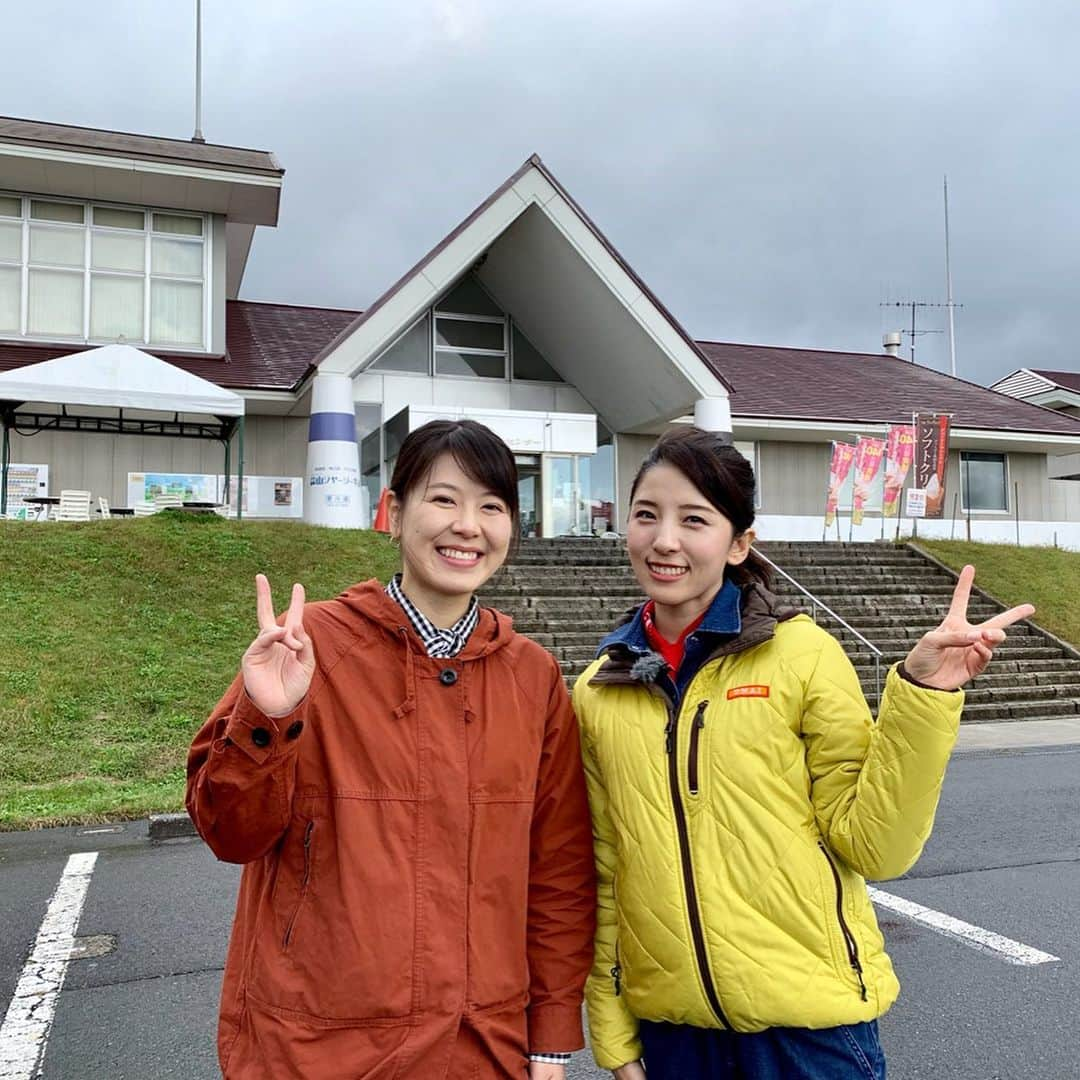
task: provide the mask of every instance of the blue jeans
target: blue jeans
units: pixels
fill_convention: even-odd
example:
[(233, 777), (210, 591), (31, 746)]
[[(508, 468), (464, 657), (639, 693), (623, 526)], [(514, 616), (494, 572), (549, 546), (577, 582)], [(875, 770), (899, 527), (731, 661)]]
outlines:
[(640, 1031), (648, 1080), (886, 1080), (885, 1059), (878, 1038), (876, 1021), (817, 1030), (794, 1028), (772, 1028), (752, 1035), (641, 1020)]

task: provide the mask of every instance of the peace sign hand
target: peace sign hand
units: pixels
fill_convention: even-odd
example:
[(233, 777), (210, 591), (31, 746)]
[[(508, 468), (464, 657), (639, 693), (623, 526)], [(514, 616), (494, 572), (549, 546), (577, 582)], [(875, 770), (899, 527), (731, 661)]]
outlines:
[(259, 633), (243, 656), (241, 667), (246, 692), (258, 709), (268, 717), (282, 717), (293, 711), (308, 691), (315, 668), (313, 645), (303, 626), (304, 588), (298, 583), (293, 585), (291, 600), (282, 626), (277, 624), (274, 613), (269, 582), (265, 575), (259, 573), (255, 578)]
[(956, 690), (985, 670), (992, 657), (994, 647), (1001, 644), (1006, 638), (1005, 628), (1032, 615), (1036, 609), (1030, 604), (1019, 605), (974, 626), (968, 622), (967, 611), (975, 570), (972, 565), (965, 565), (959, 576), (948, 613), (940, 625), (923, 636), (903, 661), (907, 673), (920, 683), (941, 690)]

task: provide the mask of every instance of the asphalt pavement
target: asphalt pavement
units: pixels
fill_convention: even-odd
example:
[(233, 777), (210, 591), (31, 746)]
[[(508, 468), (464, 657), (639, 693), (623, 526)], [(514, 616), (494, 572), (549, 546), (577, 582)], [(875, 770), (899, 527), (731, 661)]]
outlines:
[[(1061, 1080), (1080, 1076), (1080, 954), (1076, 921), (1080, 879), (1080, 747), (1054, 745), (1030, 750), (981, 750), (956, 756), (950, 767), (934, 834), (919, 865), (905, 878), (879, 886), (889, 893), (1059, 957), (1052, 962), (1027, 967), (1008, 962), (998, 954), (879, 907), (879, 916), (903, 986), (902, 998), (881, 1023), (891, 1080)], [(8, 1006), (70, 853), (98, 851), (76, 934), (87, 956), (71, 961), (58, 1000), (40, 1076), (53, 1080), (167, 1080), (209, 1080), (217, 1075), (213, 1039), (222, 965), (239, 868), (218, 863), (197, 839), (150, 844), (145, 821), (118, 826), (0, 834), (0, 1010)], [(581, 1053), (569, 1073), (574, 1080), (606, 1077)], [(16, 1075), (0, 1063), (0, 1080)]]

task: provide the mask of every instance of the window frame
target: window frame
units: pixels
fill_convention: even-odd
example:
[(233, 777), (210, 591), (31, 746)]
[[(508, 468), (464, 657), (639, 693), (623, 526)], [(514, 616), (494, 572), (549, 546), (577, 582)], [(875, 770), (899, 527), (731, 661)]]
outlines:
[[(123, 278), (143, 281), (141, 337), (124, 338), (127, 343), (150, 349), (177, 353), (208, 352), (212, 349), (213, 241), (213, 214), (101, 200), (78, 199), (0, 190), (0, 196), (19, 200), (21, 217), (0, 217), (5, 223), (21, 223), (20, 261), (3, 260), (0, 265), (20, 269), (19, 326), (17, 330), (0, 332), (0, 339), (27, 342), (46, 342), (61, 341), (92, 345), (113, 344), (118, 338), (101, 338), (92, 334), (92, 284), (95, 277)], [(53, 271), (82, 276), (82, 333), (74, 334), (31, 332), (29, 326), (30, 275), (32, 270)], [(31, 227), (36, 220), (31, 217), (33, 201), (62, 203), (82, 207), (82, 224), (40, 221), (46, 228), (74, 230), (81, 229), (83, 233), (83, 255), (81, 267), (32, 261), (30, 247)], [(154, 280), (180, 282), (200, 286), (199, 342), (195, 343), (157, 342), (152, 337), (152, 295)], [(143, 244), (142, 267), (140, 271), (108, 268), (95, 268), (93, 264), (93, 241), (95, 233), (141, 237)], [(154, 237), (202, 245), (199, 276), (156, 271), (152, 267)], [(138, 212), (144, 217), (142, 231), (94, 223), (95, 208)], [(155, 214), (195, 219), (200, 222), (200, 235), (160, 232), (153, 227)]]
[[(995, 516), (1008, 516), (1012, 513), (1010, 493), (1010, 468), (1008, 452), (959, 450), (958, 462), (960, 491), (960, 512), (966, 515), (977, 514)], [(1003, 464), (1004, 509), (984, 509), (969, 507), (968, 500), (967, 470), (965, 468), (965, 458), (973, 454), (980, 455), (984, 458), (1000, 458)]]

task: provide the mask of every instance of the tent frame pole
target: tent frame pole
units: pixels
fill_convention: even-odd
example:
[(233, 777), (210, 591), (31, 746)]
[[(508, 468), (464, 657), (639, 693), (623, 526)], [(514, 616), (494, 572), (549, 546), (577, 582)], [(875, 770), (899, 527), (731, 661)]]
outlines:
[(243, 484), (244, 462), (244, 442), (245, 418), (242, 414), (238, 419), (237, 492), (237, 521), (242, 520)]
[(0, 519), (5, 518), (7, 513), (7, 493), (10, 456), (9, 415), (11, 410), (4, 408), (2, 412), (2, 448), (0, 448)]

